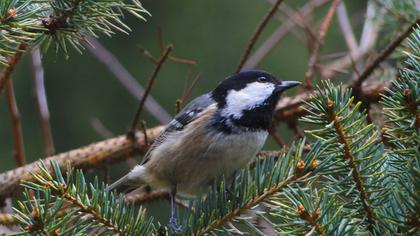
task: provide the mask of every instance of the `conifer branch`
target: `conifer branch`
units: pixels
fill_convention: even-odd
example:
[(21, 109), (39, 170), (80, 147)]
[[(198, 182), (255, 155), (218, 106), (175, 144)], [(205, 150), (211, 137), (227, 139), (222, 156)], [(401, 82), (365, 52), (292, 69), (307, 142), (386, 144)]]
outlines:
[(322, 226), (317, 223), (317, 219), (319, 214), (315, 212), (311, 214), (305, 209), (303, 205), (299, 205), (297, 209), (297, 213), (298, 213), (300, 218), (306, 221), (312, 226), (313, 226), (318, 234), (322, 236), (326, 236), (327, 235), (325, 232), (322, 228)]
[(332, 108), (334, 102), (331, 100), (327, 100), (327, 107), (331, 110), (327, 111), (330, 116), (328, 117), (330, 122), (333, 122), (336, 131), (339, 137), (339, 143), (343, 144), (344, 154), (344, 158), (348, 160), (352, 171), (351, 172), (357, 188), (359, 192), (360, 201), (363, 207), (367, 214), (367, 219), (369, 226), (370, 231), (372, 231), (375, 224), (375, 215), (372, 208), (369, 204), (369, 197), (367, 193), (364, 185), (361, 179), (361, 175), (357, 166), (355, 158), (352, 152), (350, 147), (350, 143), (348, 142), (348, 138), (345, 133), (342, 125), (340, 120), (337, 116), (335, 112)]
[(228, 215), (214, 222), (205, 228), (200, 230), (196, 233), (192, 234), (194, 236), (199, 235), (203, 235), (208, 232), (219, 228), (225, 225), (232, 220), (237, 217), (246, 210), (248, 210), (262, 202), (274, 194), (295, 183), (306, 178), (306, 177), (310, 175), (310, 171), (301, 176), (296, 175), (274, 186), (273, 186), (262, 194), (251, 199), (242, 207), (238, 208), (234, 210)]

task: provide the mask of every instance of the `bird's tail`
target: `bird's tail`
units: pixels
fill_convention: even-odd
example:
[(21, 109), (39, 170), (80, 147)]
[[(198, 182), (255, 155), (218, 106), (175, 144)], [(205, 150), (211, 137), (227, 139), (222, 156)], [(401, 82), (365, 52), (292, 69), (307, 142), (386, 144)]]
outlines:
[(144, 166), (139, 165), (135, 167), (129, 173), (116, 181), (110, 185), (106, 188), (106, 191), (111, 191), (116, 190), (119, 192), (126, 192), (133, 189), (146, 185), (146, 183), (143, 179), (146, 170)]

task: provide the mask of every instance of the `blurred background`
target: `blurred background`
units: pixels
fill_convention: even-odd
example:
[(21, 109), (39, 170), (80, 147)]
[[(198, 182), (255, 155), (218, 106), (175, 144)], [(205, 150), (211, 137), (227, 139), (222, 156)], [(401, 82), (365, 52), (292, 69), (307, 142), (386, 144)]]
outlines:
[[(121, 63), (136, 79), (144, 87), (154, 66), (142, 53), (141, 48), (145, 48), (158, 59), (160, 51), (159, 46), (158, 27), (162, 30), (165, 43), (172, 43), (174, 47), (173, 56), (196, 61), (196, 65), (181, 64), (169, 61), (162, 68), (151, 94), (169, 114), (175, 115), (175, 100), (181, 97), (187, 75), (202, 73), (202, 77), (189, 98), (193, 98), (214, 88), (220, 80), (234, 72), (248, 41), (259, 22), (271, 5), (270, 1), (263, 0), (197, 1), (167, 1), (143, 0), (143, 5), (152, 15), (144, 22), (128, 15), (125, 21), (133, 31), (129, 34), (117, 33), (111, 38), (101, 35), (99, 40)], [(138, 102), (118, 81), (112, 73), (87, 50), (81, 54), (71, 49), (67, 60), (62, 53), (51, 50), (43, 54), (43, 63), (45, 71), (45, 82), (51, 117), (50, 119), (56, 153), (71, 150), (103, 139), (91, 124), (93, 120), (99, 121), (115, 135), (123, 134), (128, 130), (137, 106)], [(19, 108), (21, 114), (27, 163), (45, 157), (39, 116), (33, 91), (32, 72), (28, 55), (19, 63), (13, 79)], [(302, 80), (307, 64), (309, 54), (305, 34), (301, 28), (295, 27), (257, 67), (268, 71), (285, 80)], [(5, 99), (3, 95), (0, 99), (0, 172), (17, 167), (13, 157), (14, 149), (10, 119)], [(335, 17), (322, 50), (322, 55), (348, 51)], [(367, 2), (363, 0), (346, 1), (346, 5), (356, 37), (360, 37)], [(279, 13), (268, 25), (258, 43), (256, 49), (287, 18)], [(312, 15), (314, 26), (318, 27), (330, 4), (328, 3), (316, 9)], [(279, 129), (286, 142), (290, 142), (295, 135), (282, 124)], [(160, 124), (144, 110), (141, 118), (146, 120), (148, 128)], [(124, 163), (117, 168), (113, 168), (111, 178), (115, 179), (127, 170)], [(289, 6), (296, 9), (307, 2), (303, 0), (286, 1)], [(268, 141), (265, 149), (279, 148), (273, 141)], [(296, 91), (291, 91), (286, 95), (292, 95)]]

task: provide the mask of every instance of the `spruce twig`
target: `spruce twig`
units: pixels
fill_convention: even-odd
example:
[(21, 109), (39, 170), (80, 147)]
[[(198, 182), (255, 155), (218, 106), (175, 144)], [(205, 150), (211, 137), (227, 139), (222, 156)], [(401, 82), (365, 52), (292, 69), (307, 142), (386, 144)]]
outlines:
[(144, 94), (142, 98), (139, 103), (138, 107), (134, 116), (130, 129), (127, 134), (127, 138), (128, 138), (133, 141), (135, 140), (135, 133), (139, 119), (141, 113), (143, 109), (145, 102), (147, 98), (150, 93), (153, 86), (156, 78), (163, 64), (166, 60), (173, 49), (173, 45), (168, 45), (165, 50), (158, 62), (148, 81), (148, 83)]

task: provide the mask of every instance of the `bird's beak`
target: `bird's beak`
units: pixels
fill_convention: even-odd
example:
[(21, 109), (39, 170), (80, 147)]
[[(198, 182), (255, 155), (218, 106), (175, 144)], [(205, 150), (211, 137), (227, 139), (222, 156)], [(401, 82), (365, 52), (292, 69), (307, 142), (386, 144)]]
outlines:
[(276, 91), (279, 92), (286, 90), (293, 87), (297, 86), (301, 84), (301, 82), (295, 81), (283, 81), (276, 86)]

